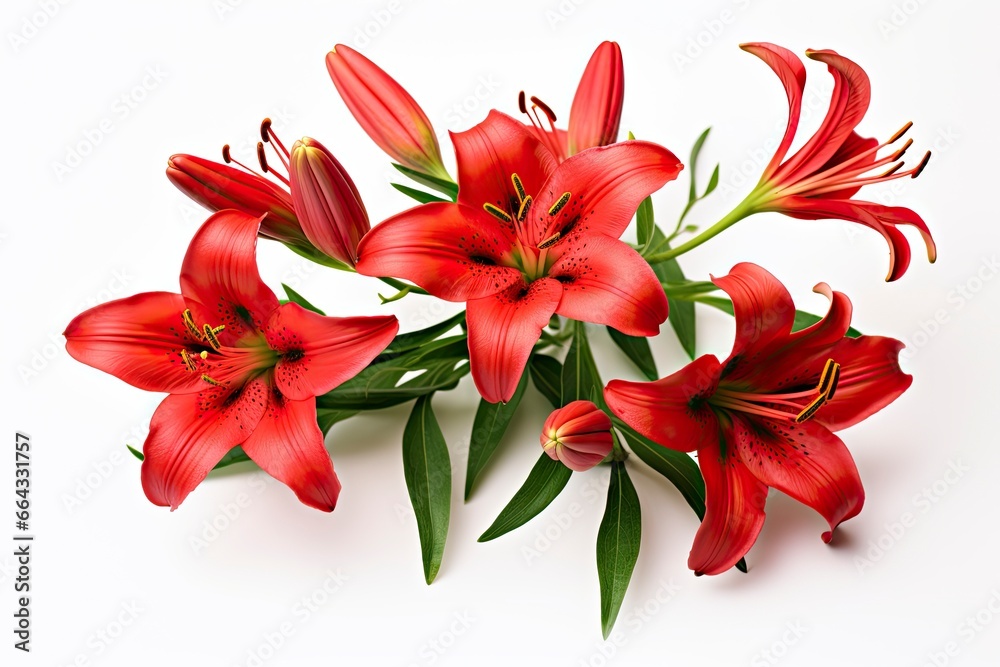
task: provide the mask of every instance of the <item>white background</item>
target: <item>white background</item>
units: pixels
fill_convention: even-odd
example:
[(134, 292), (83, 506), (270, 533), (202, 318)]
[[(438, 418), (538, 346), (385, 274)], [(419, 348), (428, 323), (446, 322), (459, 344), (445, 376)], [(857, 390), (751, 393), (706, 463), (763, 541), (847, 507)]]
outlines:
[[(13, 650), (12, 548), (0, 548), (0, 662), (6, 665), (251, 665), (262, 652), (268, 664), (545, 665), (993, 665), (1000, 650), (996, 432), (998, 300), (996, 186), (996, 6), (986, 2), (719, 0), (703, 3), (559, 0), (474, 3), (406, 0), (327, 3), (207, 0), (96, 3), (14, 0), (4, 3), (2, 56), (4, 214), (0, 222), (5, 312), (2, 432), (12, 446), (15, 429), (33, 437), (33, 653)], [(565, 117), (580, 74), (592, 50), (603, 38), (620, 41), (627, 66), (623, 130), (667, 145), (683, 158), (703, 127), (713, 126), (700, 177), (720, 160), (723, 186), (689, 220), (709, 225), (747, 192), (785, 124), (785, 97), (775, 76), (737, 43), (768, 39), (793, 49), (834, 48), (862, 64), (872, 78), (872, 105), (860, 131), (884, 138), (912, 119), (913, 160), (929, 147), (936, 153), (922, 178), (868, 193), (880, 201), (912, 206), (928, 220), (940, 245), (940, 261), (929, 266), (915, 234), (913, 267), (898, 283), (884, 284), (887, 250), (879, 235), (840, 221), (807, 222), (767, 215), (748, 220), (682, 260), (689, 277), (702, 280), (747, 259), (764, 265), (786, 283), (801, 308), (822, 312), (826, 301), (809, 290), (821, 279), (853, 297), (858, 329), (906, 339), (913, 387), (890, 408), (842, 435), (856, 457), (868, 494), (864, 513), (843, 526), (834, 547), (822, 544), (823, 519), (808, 509), (772, 493), (764, 530), (749, 556), (750, 573), (696, 579), (685, 566), (697, 520), (671, 486), (641, 466), (631, 468), (643, 506), (642, 552), (611, 643), (601, 642), (594, 543), (608, 470), (575, 476), (554, 506), (523, 529), (486, 545), (476, 542), (536, 460), (545, 403), (532, 389), (501, 454), (468, 505), (461, 502), (467, 442), (477, 398), (470, 380), (435, 400), (456, 468), (451, 536), (438, 581), (426, 587), (399, 454), (406, 405), (336, 426), (327, 440), (345, 490), (330, 516), (301, 506), (287, 489), (248, 468), (209, 479), (174, 514), (147, 503), (125, 443), (139, 446), (158, 399), (68, 358), (58, 335), (73, 316), (93, 303), (149, 290), (175, 290), (180, 259), (203, 214), (163, 178), (166, 157), (178, 151), (215, 157), (225, 141), (247, 160), (261, 118), (269, 114), (286, 142), (307, 133), (333, 149), (355, 177), (375, 221), (409, 206), (391, 187), (389, 162), (353, 122), (328, 79), (323, 56), (338, 41), (358, 47), (409, 88), (442, 134), (478, 123), (492, 106), (515, 113), (518, 89), (540, 96)], [(455, 310), (423, 296), (380, 307), (377, 281), (314, 269), (283, 248), (264, 244), (259, 262), (270, 286), (287, 281), (333, 315), (395, 313), (408, 331)], [(699, 310), (699, 352), (728, 353), (733, 323), (722, 314)], [(818, 125), (831, 84), (824, 66), (810, 62), (807, 131)], [(7, 446), (0, 481), (0, 536), (13, 533), (13, 447)], [(604, 378), (637, 376), (603, 334), (592, 336)], [(655, 196), (659, 220), (674, 221), (687, 186), (686, 174)], [(662, 373), (673, 372), (685, 361), (669, 330), (652, 344)], [(322, 592), (332, 571), (342, 580), (335, 594)], [(240, 497), (244, 505), (231, 521), (223, 511)]]

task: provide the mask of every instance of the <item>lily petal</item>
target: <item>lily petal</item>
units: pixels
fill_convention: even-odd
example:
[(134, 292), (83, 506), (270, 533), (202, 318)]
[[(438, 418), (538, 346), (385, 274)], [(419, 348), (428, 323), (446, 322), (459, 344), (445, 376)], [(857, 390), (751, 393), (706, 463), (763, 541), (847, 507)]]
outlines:
[(277, 308), (270, 316), (264, 328), (264, 334), (270, 348), (282, 355), (275, 367), (274, 378), (277, 387), (283, 396), (293, 401), (302, 401), (325, 393), (358, 374), (391, 343), (399, 327), (395, 316), (386, 316), (339, 318), (322, 316), (293, 303), (286, 303)]
[(519, 269), (501, 265), (512, 245), (499, 223), (484, 211), (449, 203), (431, 203), (412, 208), (381, 223), (361, 240), (357, 272), (370, 276), (392, 276), (410, 280), (439, 298), (456, 301), (481, 298), (498, 292), (520, 279)]
[[(529, 219), (533, 221), (534, 238), (528, 238), (537, 244), (557, 233), (563, 236), (588, 232), (603, 234), (618, 239), (625, 230), (643, 200), (679, 174), (683, 166), (674, 154), (660, 145), (650, 142), (633, 140), (585, 150), (563, 161), (543, 187), (533, 206)], [(570, 199), (560, 207), (556, 205), (568, 191)]]
[(759, 57), (777, 74), (785, 90), (789, 106), (789, 112), (785, 132), (777, 150), (764, 171), (760, 182), (769, 181), (780, 163), (785, 157), (794, 139), (800, 119), (802, 101), (806, 79), (806, 70), (801, 60), (792, 51), (771, 43), (760, 42), (740, 44), (740, 48)]
[[(698, 459), (705, 481), (706, 493), (706, 512), (695, 537), (687, 565), (698, 575), (714, 575), (729, 570), (747, 553), (757, 539), (765, 518), (764, 511), (768, 489), (767, 485), (758, 480), (742, 463), (732, 445), (722, 452), (717, 444), (699, 450)], [(733, 425), (724, 426), (725, 431), (732, 431)], [(731, 438), (727, 435), (722, 440), (731, 443)]]
[(605, 400), (613, 413), (641, 434), (657, 443), (675, 450), (686, 452), (710, 449), (718, 445), (719, 425), (715, 414), (705, 400), (716, 391), (722, 369), (718, 359), (712, 355), (704, 355), (674, 374), (653, 382), (636, 382), (621, 380), (611, 380), (604, 390)]
[(182, 265), (180, 281), (182, 295), (200, 304), (200, 308), (189, 302), (188, 306), (197, 311), (196, 321), (216, 327), (222, 325), (226, 327), (218, 336), (226, 344), (231, 344), (245, 335), (260, 330), (267, 317), (279, 304), (274, 294), (261, 280), (256, 263), (256, 239), (261, 220), (235, 210), (225, 210), (211, 216), (196, 233), (190, 244)]
[[(853, 160), (862, 154), (878, 146), (878, 139), (861, 137), (858, 133), (852, 131), (837, 150), (823, 166), (816, 170), (821, 173)], [(810, 195), (811, 197), (831, 199), (849, 199), (859, 192), (862, 186), (859, 185), (838, 190), (834, 190)], [(867, 157), (853, 163), (850, 169), (855, 170), (874, 163), (877, 158), (876, 152), (872, 151)]]
[(140, 389), (157, 392), (186, 393), (201, 391), (205, 385), (199, 375), (189, 372), (182, 359), (181, 350), (197, 343), (189, 335), (182, 324), (181, 313), (187, 308), (182, 295), (162, 292), (139, 294), (93, 307), (73, 319), (65, 330), (67, 352), (76, 360), (115, 376)]
[(735, 446), (744, 465), (760, 482), (777, 489), (819, 512), (828, 522), (830, 530), (821, 535), (825, 543), (831, 540), (833, 531), (840, 523), (857, 515), (862, 508), (865, 495), (855, 463), (843, 442), (825, 427), (813, 421), (798, 424), (759, 418), (749, 420), (737, 412), (730, 415), (734, 422), (731, 444)]
[(467, 319), (471, 372), (476, 385), (483, 398), (490, 403), (507, 402), (513, 397), (533, 348), (557, 307), (562, 294), (562, 287), (559, 282), (550, 278), (542, 278), (526, 286), (522, 281), (493, 296), (470, 300), (467, 305)]
[(148, 435), (143, 448), (144, 459), (141, 470), (142, 486), (149, 500), (155, 504), (176, 509), (230, 449), (244, 441), (257, 425), (266, 410), (268, 401), (268, 386), (262, 378), (255, 378), (242, 387), (232, 389), (214, 387), (196, 394), (173, 394), (165, 398), (153, 414)]
[(570, 155), (591, 147), (609, 145), (617, 140), (624, 96), (624, 72), (621, 50), (616, 42), (606, 41), (597, 47), (588, 63), (575, 94), (569, 117), (568, 146)]
[(633, 249), (619, 240), (596, 234), (586, 234), (572, 237), (558, 247), (563, 253), (549, 271), (549, 276), (561, 281), (564, 291), (557, 313), (568, 318), (611, 326), (628, 335), (641, 336), (654, 336), (668, 316), (667, 299), (658, 278), (648, 263)]
[[(511, 176), (516, 173), (527, 195), (537, 198), (546, 180), (556, 167), (556, 159), (534, 134), (521, 123), (502, 112), (491, 110), (485, 120), (466, 131), (451, 134), (457, 157), (459, 187), (458, 202), (480, 211), (487, 202), (516, 218), (520, 202)], [(514, 229), (511, 222), (503, 226), (509, 238), (514, 239)]]
[(342, 485), (334, 471), (330, 456), (325, 447), (323, 435), (317, 423), (315, 402), (311, 397), (306, 400), (291, 400), (273, 392), (266, 411), (251, 435), (242, 445), (246, 454), (266, 472), (288, 486), (305, 505), (330, 513), (335, 508)]

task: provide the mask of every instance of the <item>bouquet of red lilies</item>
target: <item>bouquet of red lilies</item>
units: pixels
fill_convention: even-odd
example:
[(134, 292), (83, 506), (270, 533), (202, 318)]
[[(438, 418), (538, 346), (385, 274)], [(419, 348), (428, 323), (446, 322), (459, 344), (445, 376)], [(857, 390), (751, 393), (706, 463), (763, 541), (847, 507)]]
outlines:
[[(830, 525), (822, 540), (862, 510), (865, 494), (852, 455), (835, 433), (874, 414), (900, 396), (912, 382), (898, 365), (899, 340), (856, 332), (849, 298), (822, 282), (814, 288), (831, 302), (824, 317), (797, 310), (786, 288), (763, 267), (743, 262), (709, 281), (688, 280), (677, 258), (755, 212), (776, 212), (807, 220), (834, 218), (860, 223), (882, 234), (889, 246), (888, 281), (902, 277), (910, 261), (910, 246), (898, 225), (915, 226), (933, 263), (936, 251), (930, 232), (917, 212), (856, 199), (862, 186), (921, 174), (931, 154), (904, 168), (908, 123), (883, 143), (855, 132), (871, 101), (869, 80), (859, 65), (831, 50), (807, 51), (806, 56), (827, 66), (834, 83), (830, 105), (817, 132), (789, 156), (802, 109), (806, 72), (802, 59), (771, 43), (742, 44), (777, 74), (790, 106), (785, 134), (753, 190), (718, 222), (702, 231), (682, 224), (692, 207), (717, 189), (718, 165), (703, 190), (693, 176), (708, 130), (697, 139), (689, 159), (690, 197), (674, 229), (656, 225), (650, 195), (681, 175), (683, 162), (657, 142), (618, 138), (625, 82), (620, 47), (607, 41), (597, 48), (585, 69), (563, 130), (553, 109), (535, 96), (519, 95), (517, 117), (492, 109), (481, 123), (451, 135), (457, 163), (456, 178), (445, 169), (434, 130), (422, 109), (398, 83), (360, 53), (340, 45), (325, 57), (330, 77), (356, 121), (414, 185), (392, 184), (418, 204), (371, 227), (360, 192), (337, 158), (314, 138), (284, 143), (265, 118), (254, 169), (235, 160), (225, 146), (221, 163), (179, 153), (168, 161), (167, 177), (184, 193), (213, 212), (195, 234), (181, 265), (179, 292), (148, 292), (100, 305), (77, 316), (65, 330), (69, 355), (143, 390), (169, 394), (152, 415), (148, 436), (140, 453), (142, 486), (150, 502), (175, 509), (214, 469), (250, 460), (318, 510), (333, 511), (342, 489), (324, 442), (330, 427), (361, 412), (414, 402), (402, 439), (405, 478), (417, 521), (425, 578), (429, 584), (439, 571), (450, 517), (452, 471), (448, 449), (431, 404), (435, 392), (454, 390), (468, 373), (482, 399), (474, 419), (464, 486), (468, 499), (503, 438), (530, 384), (554, 409), (541, 427), (539, 460), (480, 541), (495, 539), (542, 513), (575, 473), (610, 466), (607, 506), (596, 538), (604, 637), (614, 624), (640, 549), (640, 506), (628, 469), (646, 464), (675, 486), (701, 520), (687, 563), (697, 576), (741, 568), (764, 523), (767, 491), (773, 487), (818, 511)], [(274, 240), (320, 265), (381, 280), (396, 289), (386, 305), (413, 293), (466, 304), (464, 311), (424, 329), (400, 334), (396, 316), (330, 317), (288, 286), (282, 300), (259, 277), (256, 253), (257, 238)], [(735, 342), (727, 359), (695, 354), (695, 305), (700, 302), (735, 316)], [(588, 341), (588, 324), (602, 325), (647, 381), (602, 380)], [(661, 378), (648, 341), (667, 320), (692, 362)], [(635, 244), (620, 240), (635, 219)]]

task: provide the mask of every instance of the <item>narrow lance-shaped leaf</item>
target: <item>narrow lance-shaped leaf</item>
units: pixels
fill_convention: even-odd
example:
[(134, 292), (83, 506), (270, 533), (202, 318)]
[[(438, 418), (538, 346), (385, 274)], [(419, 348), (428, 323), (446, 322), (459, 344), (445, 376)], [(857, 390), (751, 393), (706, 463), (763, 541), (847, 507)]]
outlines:
[(452, 181), (435, 177), (431, 175), (408, 168), (399, 164), (393, 163), (393, 167), (416, 182), (431, 188), (446, 195), (453, 201), (457, 198), (458, 189), (458, 185)]
[(647, 338), (627, 335), (609, 326), (607, 331), (614, 343), (618, 346), (643, 374), (649, 380), (657, 380), (659, 376), (652, 354), (650, 346)]
[(603, 385), (591, 351), (586, 331), (586, 325), (581, 322), (575, 322), (572, 344), (563, 363), (562, 376), (561, 404), (565, 405), (575, 400), (594, 400), (601, 408), (605, 407), (603, 397)]
[(562, 407), (561, 397), (562, 391), (562, 364), (552, 357), (536, 353), (530, 358), (529, 369), (532, 381), (541, 394), (547, 398), (554, 408)]
[(474, 421), (470, 442), (465, 489), (465, 501), (469, 499), (476, 481), (483, 472), (500, 443), (518, 407), (528, 382), (529, 373), (527, 369), (523, 374), (517, 389), (509, 403), (490, 403), (481, 398)]
[(529, 474), (528, 478), (492, 524), (479, 538), (479, 542), (490, 541), (519, 527), (537, 515), (551, 503), (565, 487), (573, 472), (560, 462), (551, 458), (543, 452)]
[[(668, 319), (682, 347), (692, 360), (696, 353), (696, 324), (694, 304), (689, 302), (678, 300), (671, 300)], [(683, 271), (676, 259), (672, 259), (652, 265), (654, 272), (662, 283), (680, 283), (686, 281)], [(662, 244), (666, 250), (669, 246), (661, 230), (657, 226), (654, 230), (654, 240), (652, 245), (656, 246)]]
[(421, 548), (425, 579), (428, 584), (432, 583), (438, 573), (442, 559), (450, 520), (451, 480), (452, 472), (447, 446), (431, 406), (431, 396), (424, 396), (417, 400), (405, 427), (403, 437), (403, 452), (404, 474), (410, 498), (416, 518)]
[(324, 312), (312, 304), (292, 288), (282, 282), (282, 286), (288, 298), (288, 301), (295, 303), (304, 308), (320, 315), (325, 315)]
[(411, 187), (396, 183), (390, 185), (398, 191), (422, 204), (438, 202), (447, 202), (452, 201)]
[(608, 638), (619, 612), (639, 553), (641, 536), (641, 514), (639, 500), (623, 461), (614, 461), (611, 466), (611, 475), (605, 512), (599, 528), (597, 542), (597, 562), (601, 596), (601, 622), (604, 639)]

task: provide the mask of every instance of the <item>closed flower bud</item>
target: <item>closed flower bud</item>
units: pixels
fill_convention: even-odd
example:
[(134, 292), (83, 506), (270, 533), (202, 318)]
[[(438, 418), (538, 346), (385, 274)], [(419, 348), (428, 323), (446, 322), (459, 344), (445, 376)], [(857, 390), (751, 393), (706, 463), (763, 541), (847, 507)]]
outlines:
[(370, 229), (369, 219), (363, 203), (353, 181), (338, 160), (318, 141), (305, 137), (292, 146), (289, 166), (291, 195), (294, 207), (303, 231), (311, 243), (325, 254), (353, 267), (357, 261), (357, 247), (360, 240)]
[(619, 129), (624, 95), (624, 74), (621, 50), (616, 42), (603, 42), (594, 52), (580, 81), (570, 112), (568, 136), (569, 155), (591, 147), (607, 145), (616, 142)]
[(371, 139), (392, 158), (405, 167), (442, 179), (451, 180), (443, 165), (438, 143), (429, 119), (412, 97), (391, 77), (369, 60), (349, 47), (338, 45), (326, 57), (327, 69), (332, 80), (351, 113)]
[(613, 443), (611, 431), (612, 423), (608, 415), (590, 401), (578, 400), (552, 412), (545, 422), (540, 439), (544, 451), (554, 460), (558, 460), (571, 469), (578, 472), (586, 471), (600, 463), (610, 454), (613, 448)]

